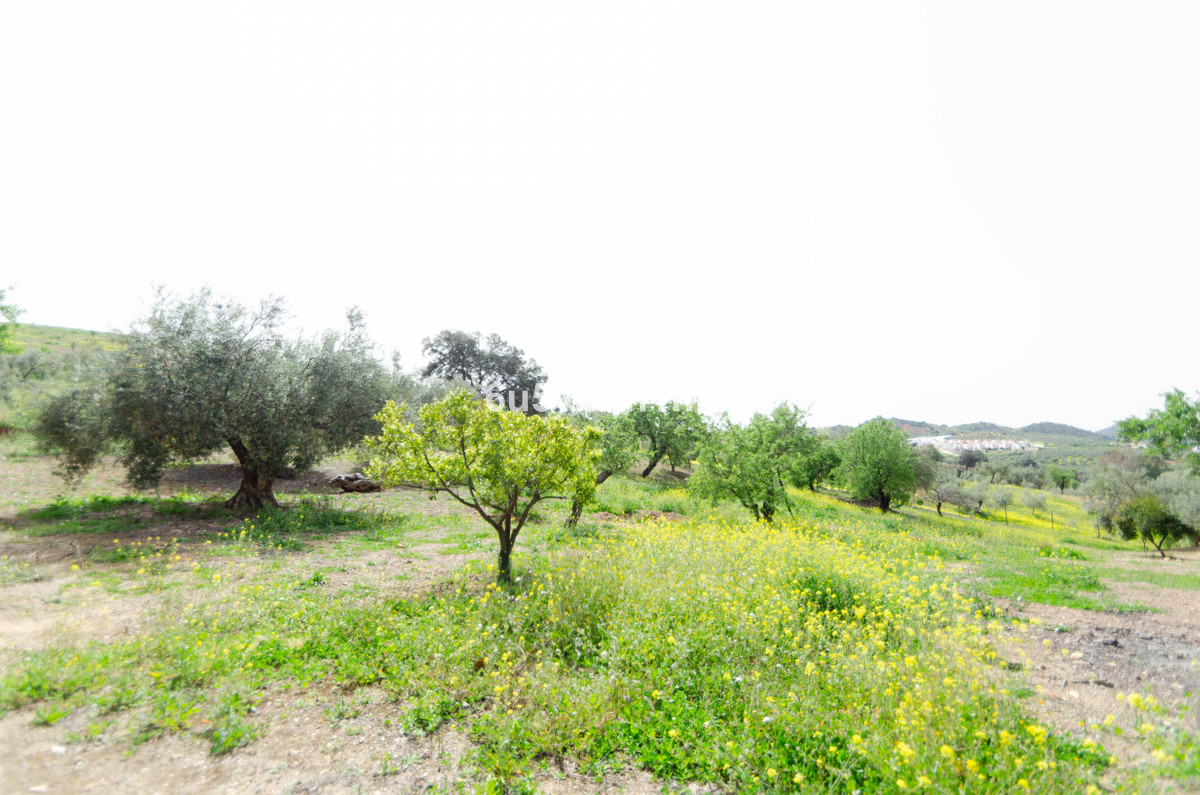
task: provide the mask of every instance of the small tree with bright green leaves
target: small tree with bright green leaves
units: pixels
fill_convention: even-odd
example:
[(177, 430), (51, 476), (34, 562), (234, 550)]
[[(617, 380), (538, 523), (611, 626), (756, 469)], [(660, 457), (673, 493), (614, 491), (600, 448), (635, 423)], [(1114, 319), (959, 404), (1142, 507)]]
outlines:
[(367, 470), (368, 476), (385, 486), (407, 486), (429, 491), (432, 497), (441, 491), (476, 511), (496, 532), (499, 540), (498, 582), (511, 581), (511, 557), (516, 541), (537, 503), (549, 499), (578, 499), (585, 503), (595, 495), (597, 465), (601, 457), (599, 429), (581, 428), (560, 417), (527, 415), (490, 406), (481, 398), (462, 389), (433, 404), (422, 407), (419, 413), (421, 429), (405, 419), (405, 406), (389, 402), (376, 418), (382, 423), (381, 435), (365, 440), (373, 459)]
[(6, 322), (0, 322), (0, 354), (17, 353), (20, 349), (11, 340), (11, 336), (16, 324), (16, 320), (22, 312), (16, 305), (4, 303), (7, 289), (0, 289), (0, 317)]
[(1133, 417), (1118, 422), (1118, 431), (1120, 438), (1130, 441), (1144, 441), (1149, 443), (1152, 451), (1165, 456), (1183, 453), (1194, 475), (1200, 475), (1200, 452), (1196, 452), (1200, 444), (1200, 401), (1191, 402), (1180, 389), (1164, 394), (1164, 408), (1152, 410), (1145, 419)]
[(802, 485), (814, 492), (819, 484), (829, 482), (836, 472), (840, 463), (840, 455), (837, 443), (827, 437), (818, 437), (809, 451), (802, 455), (792, 470), (793, 482), (798, 486)]
[(816, 448), (817, 442), (811, 430), (805, 425), (803, 412), (793, 405), (781, 404), (769, 415), (756, 414), (746, 426), (737, 425), (724, 416), (722, 425), (700, 448), (688, 486), (698, 494), (709, 499), (734, 498), (758, 519), (770, 522), (781, 505), (788, 505), (786, 483), (796, 481), (795, 470), (802, 462), (804, 456)]
[[(601, 486), (609, 477), (618, 472), (625, 472), (633, 462), (637, 446), (637, 437), (633, 430), (632, 422), (628, 414), (602, 417), (599, 421), (601, 455), (597, 463), (595, 486)], [(567, 522), (568, 526), (574, 527), (581, 517), (585, 501), (576, 496), (573, 501), (570, 515)]]
[(914, 493), (916, 478), (913, 453), (905, 433), (889, 420), (878, 417), (857, 427), (842, 441), (840, 475), (855, 498), (876, 501), (881, 511), (886, 513), (893, 504), (905, 505)]

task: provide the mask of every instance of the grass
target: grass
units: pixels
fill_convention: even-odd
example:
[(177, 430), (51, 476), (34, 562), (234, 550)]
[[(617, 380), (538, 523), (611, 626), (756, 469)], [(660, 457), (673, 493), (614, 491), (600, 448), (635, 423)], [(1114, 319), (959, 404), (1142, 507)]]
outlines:
[[(1111, 771), (1096, 738), (1056, 734), (1029, 717), (1021, 689), (1007, 692), (993, 643), (1013, 625), (991, 606), (993, 597), (1101, 609), (1118, 606), (1105, 591), (1107, 552), (1138, 547), (1093, 536), (1075, 502), (1056, 504), (1056, 525), (1010, 510), (1010, 522), (952, 515), (942, 518), (918, 505), (885, 516), (824, 494), (792, 493), (792, 516), (769, 526), (752, 523), (738, 507), (697, 502), (674, 485), (617, 476), (599, 488), (601, 498), (575, 530), (562, 529), (566, 505), (550, 505), (518, 542), (517, 584), (501, 590), (487, 562), (472, 563), (430, 589), (401, 597), (380, 582), (354, 580), (385, 552), (407, 560), (418, 543), (440, 543), (446, 553), (494, 553), (494, 537), (478, 521), (451, 513), (414, 515), (414, 497), (397, 491), (381, 498), (386, 510), (348, 511), (329, 500), (303, 499), (288, 508), (234, 521), (204, 536), (173, 541), (149, 536), (155, 522), (201, 516), (209, 501), (134, 497), (61, 500), (20, 514), (25, 526), (69, 532), (80, 523), (144, 518), (143, 536), (94, 549), (89, 559), (105, 573), (80, 572), (80, 585), (125, 593), (156, 586), (163, 604), (140, 635), (21, 652), (0, 678), (0, 709), (34, 708), (35, 720), (78, 712), (98, 718), (95, 733), (137, 745), (174, 732), (202, 737), (216, 756), (252, 743), (265, 727), (250, 718), (264, 692), (331, 682), (344, 694), (325, 713), (336, 725), (358, 712), (354, 691), (371, 684), (395, 700), (398, 726), (414, 736), (456, 725), (471, 736), (477, 777), (495, 790), (527, 790), (548, 760), (570, 757), (592, 776), (632, 764), (666, 779), (704, 782), (735, 791), (1018, 791), (1083, 791)], [(685, 515), (687, 521), (598, 521), (599, 509), (626, 517), (651, 510)], [(1170, 749), (1178, 770), (1196, 763), (1184, 737)], [(0, 576), (20, 577), (24, 567), (0, 561)], [(396, 772), (385, 758), (379, 775)]]

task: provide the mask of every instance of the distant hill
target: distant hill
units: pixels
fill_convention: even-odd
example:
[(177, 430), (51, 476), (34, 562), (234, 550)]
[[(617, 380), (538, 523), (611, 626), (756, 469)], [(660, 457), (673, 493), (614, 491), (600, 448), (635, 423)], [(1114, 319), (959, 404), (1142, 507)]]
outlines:
[(1106, 439), (1113, 440), (1117, 439), (1117, 432), (1118, 426), (1114, 424), (1095, 432), (1097, 435)]
[(1100, 434), (1065, 424), (1049, 422), (1039, 422), (1020, 428), (1021, 432), (1028, 434), (1050, 434), (1083, 438), (1097, 438)]

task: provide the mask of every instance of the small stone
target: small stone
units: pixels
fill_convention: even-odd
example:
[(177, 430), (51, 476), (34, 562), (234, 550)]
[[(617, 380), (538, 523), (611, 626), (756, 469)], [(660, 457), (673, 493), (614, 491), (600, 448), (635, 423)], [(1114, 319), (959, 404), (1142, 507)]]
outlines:
[(36, 793), (44, 793), (48, 792), (48, 785), (38, 785), (29, 788), (27, 792)]
[(1070, 690), (1066, 692), (1066, 697), (1074, 699), (1079, 699), (1081, 696), (1079, 692), (1074, 690)]
[(58, 755), (63, 755), (66, 753), (66, 749), (64, 746), (56, 745), (51, 745), (50, 748), (51, 753)]
[(1121, 645), (1119, 641), (1115, 638), (1110, 638), (1101, 641), (1101, 645), (1116, 647), (1120, 647)]
[(1077, 652), (1073, 652), (1069, 655), (1070, 659), (1077, 660), (1081, 659), (1083, 656), (1082, 652), (1075, 651)]

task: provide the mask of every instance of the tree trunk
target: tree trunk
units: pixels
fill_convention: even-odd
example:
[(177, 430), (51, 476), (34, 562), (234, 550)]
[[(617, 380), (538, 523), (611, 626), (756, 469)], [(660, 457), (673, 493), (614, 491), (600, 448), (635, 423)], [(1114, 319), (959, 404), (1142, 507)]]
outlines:
[(943, 517), (942, 511), (942, 507), (943, 501), (936, 501), (936, 507), (939, 517)]
[(503, 584), (511, 583), (511, 542), (504, 531), (500, 531), (500, 549), (498, 561), (498, 567), (497, 582)]
[(663, 457), (665, 453), (665, 449), (655, 452), (655, 453), (642, 473), (642, 478), (647, 478), (651, 473)]
[[(575, 527), (581, 517), (583, 505), (577, 498), (572, 503), (571, 512), (566, 524), (567, 527)], [(604, 483), (614, 472), (610, 470), (601, 470), (596, 477), (596, 485), (598, 486)]]
[(225, 507), (236, 510), (246, 508), (253, 510), (259, 510), (266, 506), (279, 507), (273, 492), (274, 473), (269, 465), (254, 462), (247, 449), (238, 437), (231, 437), (228, 441), (242, 469), (242, 481), (236, 494), (225, 502)]
[(882, 513), (888, 512), (890, 505), (890, 498), (884, 491), (880, 490), (878, 492), (879, 507)]

